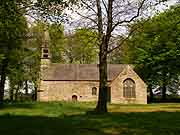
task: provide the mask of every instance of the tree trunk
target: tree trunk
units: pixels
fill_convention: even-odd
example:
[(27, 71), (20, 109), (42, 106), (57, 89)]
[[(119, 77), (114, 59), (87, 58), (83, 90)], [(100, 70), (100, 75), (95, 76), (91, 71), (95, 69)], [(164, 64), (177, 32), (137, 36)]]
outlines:
[(165, 101), (166, 99), (166, 90), (167, 92), (166, 86), (167, 82), (166, 84), (166, 72), (164, 70), (163, 74), (162, 85), (162, 100)]
[(15, 92), (15, 101), (19, 100), (18, 99), (18, 95), (19, 87), (18, 87)]
[(33, 100), (36, 101), (37, 101), (37, 86), (35, 86), (35, 91), (33, 96)]
[(153, 92), (152, 89), (152, 85), (150, 85), (152, 84), (148, 85), (148, 89), (150, 93), (150, 102), (153, 102), (154, 98)]
[(10, 101), (13, 101), (14, 100), (13, 96), (14, 98), (14, 89), (12, 87), (10, 90)]
[[(100, 80), (99, 84), (100, 82), (99, 87), (99, 92), (98, 101), (95, 111), (99, 113), (103, 113), (107, 112), (107, 90), (108, 86), (107, 81), (107, 53), (105, 53), (106, 44), (104, 42), (101, 46), (102, 48), (100, 49), (99, 58), (100, 63), (99, 66), (99, 80)], [(102, 49), (103, 48), (105, 49)]]
[(163, 82), (162, 91), (162, 100), (165, 101), (166, 99), (166, 91), (167, 91), (165, 82)]
[(1, 73), (0, 76), (1, 74), (0, 87), (0, 105), (4, 104), (3, 103), (4, 96), (4, 92), (6, 77), (6, 72), (8, 64), (8, 59), (7, 58), (2, 61)]
[(108, 89), (107, 78), (107, 61), (108, 47), (109, 41), (111, 37), (112, 27), (112, 16), (113, 0), (108, 0), (107, 19), (108, 17), (107, 23), (107, 27), (106, 34), (104, 34), (103, 27), (103, 19), (102, 15), (101, 2), (100, 0), (96, 0), (97, 11), (98, 21), (98, 28), (99, 38), (101, 42), (100, 44), (99, 61), (99, 81), (100, 79), (99, 90), (98, 103), (96, 107), (95, 111), (99, 113), (103, 113), (107, 112), (107, 93)]
[(28, 95), (28, 82), (29, 81), (25, 80), (25, 94)]

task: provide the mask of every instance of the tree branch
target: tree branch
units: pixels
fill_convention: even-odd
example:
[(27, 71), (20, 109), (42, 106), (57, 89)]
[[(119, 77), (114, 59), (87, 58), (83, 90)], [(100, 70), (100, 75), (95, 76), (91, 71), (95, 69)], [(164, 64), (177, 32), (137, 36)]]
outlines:
[(146, 0), (143, 0), (140, 5), (135, 16), (134, 16), (130, 19), (129, 20), (125, 20), (118, 22), (112, 27), (111, 32), (114, 31), (115, 28), (119, 25), (123, 23), (130, 23), (131, 22), (138, 17), (139, 17), (140, 13), (141, 10)]
[[(121, 41), (118, 46), (115, 47), (109, 50), (108, 50), (107, 54), (112, 52), (118, 48), (121, 47), (122, 44), (127, 41), (134, 32), (138, 30), (139, 26), (138, 28), (137, 25), (134, 25), (131, 29), (131, 30), (127, 37), (121, 40)], [(150, 19), (146, 19), (141, 26), (145, 24), (144, 23), (148, 22), (149, 20)]]
[(76, 11), (77, 14), (82, 17), (91, 21), (97, 25), (98, 25), (96, 21), (88, 16), (80, 14), (80, 13)]
[(102, 1), (102, 2), (104, 6), (107, 13), (108, 13), (107, 3), (103, 0)]
[(112, 52), (118, 48), (122, 46), (123, 43), (129, 39), (129, 38), (133, 33), (133, 32), (137, 30), (137, 29), (138, 28), (134, 29), (130, 32), (126, 38), (122, 39), (118, 46), (115, 47), (109, 50), (108, 50), (107, 54)]
[(97, 14), (97, 13), (94, 8), (93, 8), (88, 4), (86, 4), (88, 3), (82, 0), (81, 1), (85, 6), (93, 11), (93, 12)]

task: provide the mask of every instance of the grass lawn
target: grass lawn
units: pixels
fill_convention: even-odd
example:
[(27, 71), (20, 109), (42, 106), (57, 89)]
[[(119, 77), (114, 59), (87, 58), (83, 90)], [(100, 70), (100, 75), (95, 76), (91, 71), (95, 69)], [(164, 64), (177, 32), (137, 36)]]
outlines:
[(92, 110), (95, 106), (95, 103), (74, 103), (60, 102), (38, 103), (33, 102), (31, 103), (24, 103), (8, 104), (0, 109), (0, 135), (176, 135), (180, 134), (180, 104), (160, 104), (138, 105), (120, 105), (116, 104), (108, 106), (109, 110), (109, 114), (99, 115), (94, 115), (86, 114), (86, 111)]

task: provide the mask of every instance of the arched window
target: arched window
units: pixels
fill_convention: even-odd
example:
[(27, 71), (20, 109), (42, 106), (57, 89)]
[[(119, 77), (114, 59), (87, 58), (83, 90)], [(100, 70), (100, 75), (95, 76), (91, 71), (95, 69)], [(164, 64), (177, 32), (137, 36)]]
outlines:
[(135, 98), (136, 97), (135, 88), (135, 83), (132, 79), (128, 78), (129, 79), (124, 80), (123, 85), (123, 97), (128, 98)]
[(98, 88), (94, 87), (92, 89), (92, 95), (97, 95), (97, 89)]

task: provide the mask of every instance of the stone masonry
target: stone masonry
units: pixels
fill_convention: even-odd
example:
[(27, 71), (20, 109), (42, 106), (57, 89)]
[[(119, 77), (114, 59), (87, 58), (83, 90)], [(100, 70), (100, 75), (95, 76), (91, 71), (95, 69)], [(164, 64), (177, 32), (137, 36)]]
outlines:
[[(97, 80), (85, 80), (87, 79), (81, 80), (71, 80), (71, 78), (68, 80), (60, 79), (58, 80), (57, 78), (54, 80), (45, 76), (45, 78), (41, 80), (39, 94), (39, 100), (42, 101), (63, 101), (61, 100), (68, 101), (72, 101), (72, 98), (74, 94), (76, 96), (78, 101), (97, 101), (98, 97), (98, 91), (99, 81)], [(127, 65), (126, 65), (122, 71), (117, 76), (111, 80), (109, 80), (109, 86), (111, 89), (110, 93), (111, 97), (111, 103), (129, 103), (142, 104), (146, 104), (147, 102), (147, 87), (146, 85), (141, 79), (134, 71), (131, 66)], [(123, 97), (123, 81), (128, 78), (131, 78), (135, 83), (135, 87), (136, 97), (134, 98), (127, 98)], [(93, 86), (97, 88), (97, 92), (96, 95), (92, 95), (92, 90)], [(49, 75), (47, 71), (45, 72), (48, 76)]]

